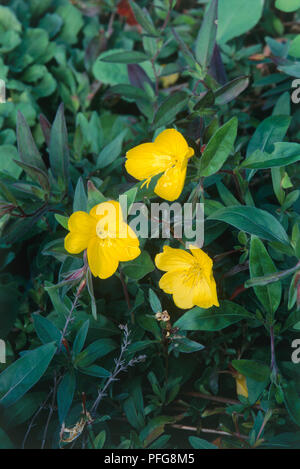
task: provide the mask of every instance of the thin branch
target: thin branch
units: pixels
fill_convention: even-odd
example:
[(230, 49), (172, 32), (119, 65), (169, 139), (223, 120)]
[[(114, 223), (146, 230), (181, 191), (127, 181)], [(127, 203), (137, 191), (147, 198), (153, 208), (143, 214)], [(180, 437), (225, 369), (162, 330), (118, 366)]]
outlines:
[(231, 433), (224, 431), (215, 429), (201, 428), (200, 428), (189, 426), (178, 424), (171, 424), (171, 427), (174, 428), (187, 431), (201, 432), (211, 434), (216, 434), (225, 436), (236, 437), (244, 440), (248, 440), (249, 437), (247, 435), (243, 435), (235, 433)]
[(47, 437), (48, 430), (49, 426), (54, 410), (56, 395), (57, 386), (59, 381), (58, 379), (57, 381), (56, 371), (54, 374), (54, 384), (53, 389), (52, 400), (46, 424), (43, 435), (42, 446), (41, 444), (41, 449), (44, 449)]
[(63, 344), (63, 341), (67, 333), (67, 332), (69, 325), (73, 318), (73, 314), (78, 302), (78, 300), (82, 292), (86, 285), (86, 279), (83, 279), (80, 284), (77, 290), (74, 301), (73, 302), (69, 313), (66, 319), (66, 321), (62, 333), (58, 349), (58, 352), (60, 352)]
[(98, 395), (96, 399), (91, 408), (91, 414), (94, 416), (96, 413), (99, 405), (101, 401), (106, 394), (106, 391), (113, 382), (117, 380), (119, 373), (127, 371), (128, 367), (131, 367), (144, 360), (145, 356), (142, 355), (132, 359), (127, 363), (126, 363), (124, 359), (124, 355), (127, 349), (131, 342), (129, 339), (130, 332), (127, 325), (123, 326), (118, 326), (123, 330), (124, 336), (121, 348), (119, 357), (115, 361), (115, 367), (111, 375), (107, 380), (103, 388), (99, 390)]

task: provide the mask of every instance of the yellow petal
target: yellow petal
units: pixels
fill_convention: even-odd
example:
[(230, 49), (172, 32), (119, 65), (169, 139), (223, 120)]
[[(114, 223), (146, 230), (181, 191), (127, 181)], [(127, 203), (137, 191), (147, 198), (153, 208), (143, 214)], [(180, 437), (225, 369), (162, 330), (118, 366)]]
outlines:
[(196, 246), (192, 245), (189, 245), (189, 248), (192, 254), (201, 267), (203, 269), (207, 270), (210, 274), (213, 264), (213, 262), (211, 258), (201, 249)]
[(90, 215), (85, 212), (81, 211), (78, 211), (73, 213), (70, 217), (68, 221), (68, 229), (73, 232), (77, 232), (88, 235), (93, 235), (94, 233), (95, 224), (94, 220), (90, 217)]
[(182, 309), (188, 309), (194, 306), (192, 299), (193, 298), (192, 291), (192, 284), (185, 283), (187, 278), (185, 270), (175, 271), (170, 271), (163, 275), (159, 282), (159, 286), (164, 292), (169, 294), (173, 294), (173, 300), (176, 306)]
[(155, 187), (154, 192), (160, 197), (166, 200), (171, 201), (177, 200), (183, 190), (186, 174), (187, 159), (186, 159), (181, 165), (177, 164), (171, 168), (167, 169), (165, 173), (159, 179)]
[(194, 293), (193, 279), (187, 277), (186, 272), (181, 273), (177, 272), (177, 277), (174, 285), (173, 300), (176, 306), (182, 309), (188, 309), (192, 308), (195, 304), (193, 300), (193, 291)]
[(139, 242), (137, 238), (135, 239), (129, 237), (127, 238), (120, 238), (111, 240), (112, 246), (112, 252), (114, 257), (119, 261), (123, 262), (132, 260), (139, 256), (141, 252), (139, 248)]
[(113, 221), (111, 222), (115, 222), (115, 220), (123, 220), (123, 216), (121, 206), (119, 202), (112, 200), (111, 200), (98, 204), (92, 208), (89, 214), (95, 219), (98, 221), (104, 218), (104, 217), (108, 217)]
[(235, 376), (236, 384), (236, 391), (238, 395), (241, 395), (247, 398), (248, 398), (248, 391), (246, 377), (240, 373)]
[(176, 158), (186, 158), (188, 153), (191, 157), (194, 153), (194, 150), (190, 147), (188, 145), (185, 139), (180, 132), (174, 129), (166, 129), (158, 135), (154, 142), (158, 152), (162, 154), (170, 155)]
[(193, 290), (193, 304), (198, 306), (202, 308), (209, 308), (214, 305), (219, 306), (216, 294), (216, 288), (215, 281), (208, 283), (205, 277), (200, 277), (198, 281)]
[(164, 271), (175, 270), (179, 270), (186, 269), (190, 268), (194, 261), (192, 256), (187, 252), (181, 249), (176, 249), (168, 246), (164, 246), (162, 253), (156, 255), (155, 260), (156, 267)]
[(161, 77), (161, 81), (164, 89), (172, 85), (177, 81), (179, 77), (179, 73), (174, 73), (169, 75), (163, 76)]
[(145, 143), (135, 147), (127, 152), (126, 155), (127, 160), (125, 164), (125, 167), (128, 173), (137, 179), (142, 180), (150, 178), (163, 172), (172, 165), (172, 157), (167, 153), (162, 153), (158, 147), (153, 143)]
[(162, 276), (159, 282), (159, 286), (164, 292), (172, 295), (178, 283), (178, 275), (180, 275), (180, 271), (169, 271)]
[(65, 238), (64, 242), (64, 246), (66, 251), (72, 254), (77, 254), (81, 252), (86, 249), (88, 245), (91, 238), (91, 236), (77, 232), (70, 232)]
[(108, 278), (114, 274), (118, 267), (118, 262), (111, 254), (111, 250), (105, 241), (98, 240), (100, 239), (96, 237), (89, 242), (87, 251), (88, 259), (88, 263), (92, 273), (94, 276), (98, 276), (102, 279)]

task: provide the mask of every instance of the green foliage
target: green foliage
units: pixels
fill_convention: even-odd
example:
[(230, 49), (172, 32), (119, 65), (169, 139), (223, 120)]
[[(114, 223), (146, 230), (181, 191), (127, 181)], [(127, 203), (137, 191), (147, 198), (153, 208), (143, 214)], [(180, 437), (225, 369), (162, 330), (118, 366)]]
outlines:
[[(68, 447), (69, 430), (77, 424), (80, 433), (71, 442), (73, 447), (136, 449), (300, 448), (300, 365), (291, 361), (293, 339), (299, 338), (300, 322), (300, 146), (298, 90), (293, 79), (300, 79), (299, 35), (295, 26), (299, 19), (299, 0), (254, 0), (211, 0), (207, 2), (129, 1), (134, 17), (124, 17), (117, 1), (43, 0), (3, 0), (0, 9), (0, 78), (6, 84), (6, 102), (0, 102), (0, 226), (1, 237), (0, 278), (0, 346), (5, 339), (6, 363), (0, 363), (0, 448)], [(151, 142), (166, 128), (174, 128), (181, 132), (195, 153), (189, 160), (184, 188), (177, 203), (204, 203), (204, 250), (212, 259), (220, 307), (180, 309), (158, 285), (162, 274), (155, 266), (155, 257), (166, 244), (179, 249), (188, 239), (139, 238), (141, 254), (130, 262), (121, 262), (116, 274), (105, 280), (91, 276), (86, 254), (70, 254), (63, 248), (70, 214), (75, 211), (89, 212), (95, 205), (127, 195), (128, 223), (133, 202), (143, 202), (149, 210), (143, 217), (150, 226), (150, 203), (162, 202), (153, 191), (161, 174), (154, 176), (148, 187), (125, 172), (125, 152), (142, 143)], [(238, 394), (236, 385), (242, 375), (248, 393)]]

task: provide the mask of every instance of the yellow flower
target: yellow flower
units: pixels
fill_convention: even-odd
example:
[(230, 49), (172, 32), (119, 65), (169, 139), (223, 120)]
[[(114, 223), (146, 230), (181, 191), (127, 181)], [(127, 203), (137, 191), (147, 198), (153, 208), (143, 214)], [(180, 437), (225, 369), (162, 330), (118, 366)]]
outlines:
[(163, 76), (162, 75), (161, 80), (163, 88), (167, 88), (172, 85), (176, 83), (179, 77), (179, 73), (174, 73), (169, 75)]
[(78, 254), (87, 248), (87, 256), (89, 266), (93, 275), (105, 279), (113, 275), (117, 269), (120, 261), (129, 261), (134, 259), (140, 255), (139, 241), (133, 230), (124, 222), (121, 207), (119, 203), (115, 201), (107, 201), (93, 207), (89, 214), (82, 211), (73, 212), (68, 221), (68, 228), (70, 232), (65, 239), (65, 249), (72, 254)]
[(235, 375), (236, 385), (236, 391), (238, 395), (241, 395), (247, 398), (248, 398), (248, 390), (247, 386), (246, 377), (243, 375), (239, 373)]
[(156, 266), (161, 270), (166, 271), (160, 280), (159, 285), (161, 289), (168, 293), (173, 295), (174, 302), (179, 308), (188, 309), (196, 305), (202, 308), (209, 308), (214, 305), (219, 306), (216, 289), (216, 284), (213, 275), (212, 269), (213, 263), (209, 256), (196, 246), (190, 245), (189, 247), (191, 254), (181, 249), (175, 249), (164, 245), (163, 252), (157, 255), (155, 259)]
[(128, 173), (139, 180), (144, 180), (149, 185), (151, 178), (161, 173), (165, 173), (159, 179), (154, 190), (158, 196), (169, 201), (174, 201), (180, 196), (184, 185), (188, 160), (194, 154), (194, 150), (188, 145), (184, 137), (176, 129), (167, 129), (160, 133), (157, 137), (154, 142), (141, 144), (128, 151), (126, 155), (127, 160), (125, 166)]

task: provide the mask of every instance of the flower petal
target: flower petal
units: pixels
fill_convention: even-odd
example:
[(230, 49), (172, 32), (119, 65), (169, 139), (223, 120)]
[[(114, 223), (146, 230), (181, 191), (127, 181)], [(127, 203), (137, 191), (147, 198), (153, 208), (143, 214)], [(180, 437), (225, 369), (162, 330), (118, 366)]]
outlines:
[(194, 288), (193, 279), (187, 277), (186, 272), (177, 272), (177, 277), (174, 283), (173, 300), (176, 306), (182, 309), (188, 309), (192, 308), (195, 304), (193, 300), (193, 294)]
[(102, 279), (108, 278), (114, 274), (118, 267), (119, 262), (111, 254), (111, 250), (105, 241), (102, 241), (95, 237), (89, 243), (87, 251), (88, 261), (89, 266), (93, 275), (98, 276)]
[(68, 233), (64, 240), (64, 246), (66, 251), (72, 254), (77, 254), (81, 252), (86, 249), (88, 245), (91, 238), (89, 235), (84, 234), (77, 232), (72, 232)]
[(191, 157), (194, 153), (194, 150), (190, 147), (188, 145), (185, 139), (180, 132), (174, 129), (166, 129), (158, 135), (154, 142), (156, 146), (162, 154), (172, 155), (173, 157), (182, 158), (187, 157), (188, 152)]
[(155, 256), (155, 263), (157, 267), (161, 270), (165, 271), (189, 269), (194, 261), (192, 256), (187, 252), (181, 249), (172, 248), (168, 246), (163, 246), (163, 252)]
[(95, 228), (95, 224), (94, 220), (90, 217), (90, 215), (85, 212), (81, 211), (75, 211), (69, 218), (68, 223), (68, 227), (69, 231), (83, 233), (81, 234), (91, 235), (91, 237), (94, 233), (93, 231)]
[(186, 175), (187, 159), (181, 165), (177, 164), (171, 168), (167, 169), (165, 173), (159, 179), (155, 187), (154, 192), (160, 197), (166, 200), (171, 201), (177, 200), (180, 195), (183, 189)]
[(201, 249), (196, 246), (192, 245), (189, 245), (189, 249), (201, 267), (202, 269), (206, 269), (209, 273), (210, 274), (213, 264), (213, 262), (211, 258)]
[(123, 262), (132, 260), (139, 256), (141, 252), (139, 248), (139, 240), (136, 235), (134, 231), (129, 226), (124, 223), (124, 227), (119, 234), (119, 237), (115, 239), (111, 239), (112, 247), (112, 255), (119, 261)]
[(125, 167), (128, 173), (134, 177), (139, 180), (147, 179), (156, 175), (164, 171), (172, 165), (172, 158), (168, 152), (162, 152), (161, 149), (156, 146), (155, 143), (145, 143), (135, 147), (127, 152), (126, 155), (127, 160), (125, 164)]
[(216, 285), (214, 278), (211, 275), (211, 281), (209, 284), (206, 279), (207, 278), (201, 277), (199, 281), (195, 287), (193, 293), (193, 303), (198, 306), (202, 308), (209, 308), (214, 305), (219, 307), (219, 303), (217, 298)]

